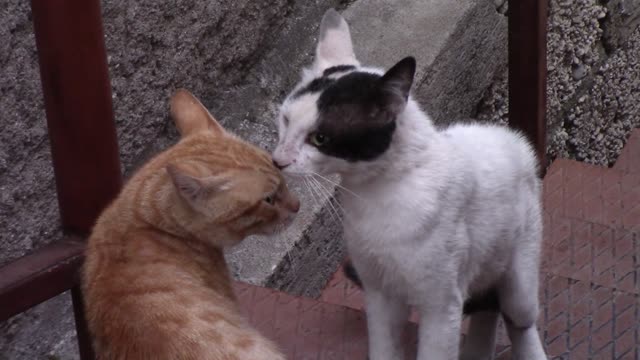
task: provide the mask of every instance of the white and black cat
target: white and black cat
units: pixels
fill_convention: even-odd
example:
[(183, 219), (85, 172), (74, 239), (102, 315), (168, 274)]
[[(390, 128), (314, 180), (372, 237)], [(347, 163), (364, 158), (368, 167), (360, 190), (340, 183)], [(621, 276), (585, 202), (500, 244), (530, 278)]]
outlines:
[[(361, 67), (355, 56), (347, 23), (335, 10), (329, 10), (323, 17), (314, 64), (303, 72), (303, 78), (282, 104), (278, 119), (279, 143), (273, 155), (274, 162), (286, 172), (303, 176), (341, 175), (344, 213), (344, 234), (350, 256), (364, 286), (369, 336), (369, 357), (374, 360), (403, 359), (401, 334), (411, 306), (420, 314), (418, 358), (422, 360), (458, 359), (461, 321), (465, 301), (472, 300), (466, 310), (486, 310), (473, 313), (468, 337), (461, 355), (462, 359), (492, 359), (494, 350), (496, 326), (500, 312), (504, 318), (512, 344), (513, 357), (517, 359), (546, 359), (537, 329), (539, 266), (542, 228), (541, 211), (541, 183), (537, 175), (537, 162), (533, 151), (523, 137), (504, 127), (485, 125), (459, 124), (439, 131), (410, 95), (416, 64), (412, 57), (404, 58), (386, 72), (373, 68)], [(475, 305), (494, 299), (482, 305), (495, 304), (495, 308), (477, 309)]]

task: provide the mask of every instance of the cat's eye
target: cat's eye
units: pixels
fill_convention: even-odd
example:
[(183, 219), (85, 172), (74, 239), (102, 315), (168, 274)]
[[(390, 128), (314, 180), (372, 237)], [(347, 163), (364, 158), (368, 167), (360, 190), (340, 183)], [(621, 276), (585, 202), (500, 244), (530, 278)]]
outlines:
[(267, 203), (271, 205), (274, 205), (275, 203), (275, 197), (274, 195), (270, 195), (266, 197), (265, 196), (264, 201)]
[(309, 135), (309, 142), (313, 145), (317, 147), (318, 147), (322, 146), (326, 144), (328, 140), (328, 137), (320, 133), (315, 132)]

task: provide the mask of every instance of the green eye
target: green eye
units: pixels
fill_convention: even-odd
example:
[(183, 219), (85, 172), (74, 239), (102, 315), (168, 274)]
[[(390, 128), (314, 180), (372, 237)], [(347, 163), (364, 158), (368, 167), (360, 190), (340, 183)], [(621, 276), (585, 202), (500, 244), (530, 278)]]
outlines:
[(328, 139), (328, 137), (320, 133), (315, 132), (315, 133), (310, 134), (309, 138), (309, 142), (313, 145), (317, 147), (320, 147), (327, 143)]
[(265, 196), (264, 201), (267, 203), (271, 205), (274, 205), (275, 201), (275, 196), (271, 195), (270, 195), (266, 197)]

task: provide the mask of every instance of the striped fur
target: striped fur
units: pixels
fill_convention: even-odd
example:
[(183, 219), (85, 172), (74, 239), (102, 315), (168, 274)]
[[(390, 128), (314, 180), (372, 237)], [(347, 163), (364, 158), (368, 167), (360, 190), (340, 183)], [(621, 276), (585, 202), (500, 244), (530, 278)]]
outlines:
[(185, 90), (179, 90), (171, 100), (172, 116), (183, 137), (178, 143), (149, 161), (130, 179), (117, 198), (100, 216), (89, 239), (83, 276), (83, 287), (86, 315), (94, 341), (98, 359), (107, 360), (125, 359), (136, 360), (218, 359), (223, 360), (257, 359), (275, 360), (284, 358), (275, 346), (250, 327), (239, 311), (222, 251), (223, 247), (236, 244), (249, 235), (260, 233), (273, 233), (290, 221), (299, 207), (299, 202), (288, 190), (280, 172), (275, 168), (269, 155), (224, 131), (197, 99)]

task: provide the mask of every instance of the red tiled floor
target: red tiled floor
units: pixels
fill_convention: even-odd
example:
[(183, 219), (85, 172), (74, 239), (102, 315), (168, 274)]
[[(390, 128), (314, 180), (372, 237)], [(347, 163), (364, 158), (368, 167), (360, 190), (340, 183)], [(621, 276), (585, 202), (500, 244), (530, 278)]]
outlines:
[(553, 274), (567, 277), (578, 280), (589, 281), (595, 284), (633, 293), (640, 294), (640, 283), (638, 279), (640, 272), (640, 250), (638, 242), (639, 238), (638, 233), (624, 229), (620, 230), (598, 224), (573, 219), (561, 218), (552, 218), (546, 222), (546, 233), (542, 261), (543, 271)]
[(638, 312), (640, 308), (638, 295), (598, 285), (590, 282), (554, 275), (546, 275), (543, 280), (542, 310), (540, 325), (549, 358), (559, 359), (620, 359), (630, 356), (634, 359), (639, 355), (636, 348), (640, 342), (638, 336)]
[(322, 292), (320, 299), (321, 301), (333, 304), (337, 304), (358, 310), (364, 310), (365, 306), (363, 292), (349, 280), (345, 276), (341, 266), (332, 276)]
[(620, 170), (626, 173), (636, 172), (634, 173), (640, 172), (640, 129), (636, 129), (632, 131), (632, 132), (621, 154), (612, 169)]
[[(626, 173), (619, 170), (606, 168), (563, 159), (559, 159), (552, 164), (545, 179), (544, 200), (545, 209), (550, 215), (584, 220), (599, 224), (629, 229), (640, 226), (640, 172)], [(640, 159), (635, 161), (640, 163)]]
[[(234, 287), (242, 309), (252, 324), (263, 334), (278, 343), (288, 359), (301, 360), (322, 360), (327, 359), (338, 360), (367, 359), (367, 342), (366, 319), (362, 312), (350, 308), (309, 299), (295, 297), (269, 289), (236, 282)], [(408, 322), (405, 336), (407, 356), (415, 358), (416, 342), (416, 325)]]

